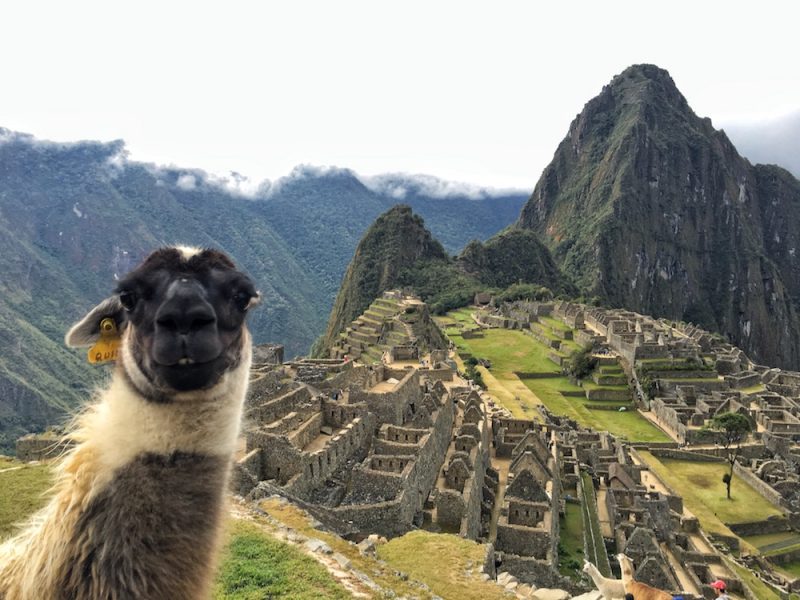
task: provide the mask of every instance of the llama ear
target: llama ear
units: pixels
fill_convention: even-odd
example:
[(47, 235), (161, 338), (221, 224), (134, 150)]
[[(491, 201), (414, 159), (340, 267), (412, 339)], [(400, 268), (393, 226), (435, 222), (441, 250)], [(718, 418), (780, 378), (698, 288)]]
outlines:
[(121, 333), (127, 321), (127, 316), (118, 295), (113, 295), (103, 301), (89, 312), (83, 319), (73, 325), (65, 337), (65, 344), (69, 347), (90, 347), (100, 338), (101, 328), (101, 320), (109, 318), (113, 319), (117, 331)]

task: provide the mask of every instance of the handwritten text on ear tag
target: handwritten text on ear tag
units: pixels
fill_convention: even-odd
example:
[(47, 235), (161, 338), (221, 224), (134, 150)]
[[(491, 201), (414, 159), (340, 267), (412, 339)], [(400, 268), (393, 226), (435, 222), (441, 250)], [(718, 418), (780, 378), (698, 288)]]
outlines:
[(98, 364), (116, 360), (118, 356), (118, 352), (121, 342), (121, 338), (115, 322), (112, 318), (104, 318), (100, 324), (100, 337), (96, 343), (89, 349), (87, 358), (89, 363), (94, 364)]

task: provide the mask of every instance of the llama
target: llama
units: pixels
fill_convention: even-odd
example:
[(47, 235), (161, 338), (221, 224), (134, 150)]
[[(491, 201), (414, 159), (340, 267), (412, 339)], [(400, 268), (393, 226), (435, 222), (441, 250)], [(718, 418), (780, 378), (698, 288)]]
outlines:
[(643, 583), (639, 582), (633, 580), (633, 566), (630, 558), (623, 554), (618, 554), (617, 558), (620, 564), (621, 570), (621, 578), (625, 586), (625, 591), (632, 594), (636, 600), (673, 600), (672, 594), (657, 589)]
[(248, 383), (252, 341), (244, 322), (248, 311), (260, 298), (252, 283), (222, 252), (178, 246), (156, 250), (118, 284), (115, 294), (98, 305), (68, 332), (65, 343), (72, 347), (92, 346), (109, 326), (109, 318), (122, 335), (119, 357), (111, 380), (95, 401), (77, 420), (72, 438), (77, 444), (59, 463), (52, 501), (32, 519), (26, 530), (0, 546), (0, 599), (23, 600), (60, 598), (118, 600), (138, 598), (191, 599), (209, 596), (228, 480)]
[(625, 594), (625, 589), (622, 581), (604, 577), (599, 571), (595, 565), (588, 561), (584, 560), (583, 572), (589, 575), (594, 583), (596, 588), (600, 591), (603, 596), (604, 600), (611, 600), (622, 599)]

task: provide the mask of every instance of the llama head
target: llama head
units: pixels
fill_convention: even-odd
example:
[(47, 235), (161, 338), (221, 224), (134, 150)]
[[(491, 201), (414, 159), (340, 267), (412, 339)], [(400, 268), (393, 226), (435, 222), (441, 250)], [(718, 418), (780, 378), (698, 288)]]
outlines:
[(155, 250), (135, 269), (119, 282), (115, 294), (103, 301), (69, 331), (66, 337), (67, 346), (91, 346), (100, 336), (101, 321), (108, 318), (113, 319), (119, 331), (123, 332), (122, 367), (129, 380), (140, 392), (153, 399), (171, 398), (176, 393), (211, 389), (218, 383), (224, 374), (238, 366), (250, 338), (244, 323), (247, 312), (259, 301), (259, 295), (250, 279), (222, 252), (183, 247), (170, 247)]
[(584, 564), (582, 570), (583, 572), (587, 574), (591, 572), (591, 568), (592, 566), (590, 562), (584, 559)]

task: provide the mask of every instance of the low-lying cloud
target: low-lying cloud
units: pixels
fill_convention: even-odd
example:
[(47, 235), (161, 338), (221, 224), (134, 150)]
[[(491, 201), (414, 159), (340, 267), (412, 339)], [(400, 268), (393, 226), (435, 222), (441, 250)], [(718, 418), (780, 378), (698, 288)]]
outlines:
[(475, 200), (511, 195), (527, 194), (531, 191), (511, 188), (495, 188), (479, 186), (467, 183), (442, 180), (430, 175), (401, 173), (394, 173), (374, 176), (358, 176), (364, 185), (375, 192), (401, 201), (410, 195), (421, 195), (434, 198), (465, 198)]
[(792, 172), (794, 176), (800, 178), (800, 111), (782, 117), (766, 121), (731, 123), (724, 124), (725, 131), (740, 153), (754, 163), (771, 164), (776, 164)]

